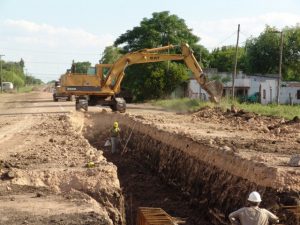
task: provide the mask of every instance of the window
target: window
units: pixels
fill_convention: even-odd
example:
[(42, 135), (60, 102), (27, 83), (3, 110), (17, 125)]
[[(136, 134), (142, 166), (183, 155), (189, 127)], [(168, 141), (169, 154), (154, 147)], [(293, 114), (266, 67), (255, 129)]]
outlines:
[(90, 75), (96, 75), (96, 68), (94, 67), (89, 67), (87, 71), (87, 74)]
[(297, 99), (300, 99), (300, 90), (297, 90)]
[(266, 91), (267, 90), (263, 89), (263, 99), (266, 99)]
[(110, 70), (110, 68), (103, 67), (102, 70), (103, 75), (103, 79), (107, 79), (106, 78)]

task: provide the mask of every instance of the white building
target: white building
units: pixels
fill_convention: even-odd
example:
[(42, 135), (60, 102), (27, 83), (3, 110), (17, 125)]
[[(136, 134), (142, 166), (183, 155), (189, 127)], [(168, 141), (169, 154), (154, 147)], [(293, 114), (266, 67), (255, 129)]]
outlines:
[(285, 104), (300, 104), (300, 82), (283, 82), (280, 89), (280, 94), (279, 99), (280, 103)]
[[(264, 76), (260, 75), (252, 76), (248, 76), (244, 74), (240, 73), (236, 77), (234, 88), (235, 92), (235, 96), (239, 98), (248, 98), (246, 97), (257, 95), (260, 103), (264, 104), (277, 103), (277, 90), (278, 80), (276, 75), (272, 75)], [(300, 82), (282, 82), (280, 87), (279, 102), (282, 104), (300, 104)], [(191, 78), (188, 84), (187, 94), (189, 98), (198, 98), (204, 100), (209, 100), (208, 95), (200, 86), (194, 78)], [(232, 96), (232, 80), (224, 84), (223, 96)], [(218, 77), (224, 78), (229, 77), (230, 79), (232, 75), (228, 73), (218, 73)]]
[(196, 99), (200, 99), (206, 101), (208, 100), (208, 95), (206, 91), (201, 88), (201, 87), (195, 78), (191, 78), (188, 83), (187, 95), (189, 98)]
[(264, 81), (260, 81), (259, 83), (260, 103), (263, 104), (267, 104), (276, 103), (277, 97), (277, 80), (266, 80)]

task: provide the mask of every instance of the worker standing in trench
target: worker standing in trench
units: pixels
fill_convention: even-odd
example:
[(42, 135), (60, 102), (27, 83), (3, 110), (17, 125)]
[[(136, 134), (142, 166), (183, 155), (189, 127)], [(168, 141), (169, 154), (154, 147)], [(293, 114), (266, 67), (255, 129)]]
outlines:
[(249, 194), (248, 201), (250, 206), (248, 207), (244, 207), (236, 211), (231, 213), (229, 216), (229, 219), (233, 225), (269, 225), (270, 221), (272, 223), (277, 223), (279, 222), (279, 218), (272, 213), (265, 209), (261, 208), (259, 208), (259, 204), (262, 202), (261, 197), (259, 193), (254, 191)]
[(115, 121), (113, 125), (113, 129), (112, 127), (110, 131), (111, 141), (111, 152), (113, 153), (117, 153), (118, 151), (119, 140), (120, 134), (120, 129), (118, 124), (119, 123)]

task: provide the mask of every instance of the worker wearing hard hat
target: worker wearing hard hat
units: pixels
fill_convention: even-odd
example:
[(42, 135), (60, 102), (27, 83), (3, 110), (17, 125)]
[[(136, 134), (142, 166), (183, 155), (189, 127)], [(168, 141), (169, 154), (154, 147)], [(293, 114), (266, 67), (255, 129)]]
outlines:
[(112, 153), (114, 153), (118, 152), (118, 144), (119, 140), (120, 130), (118, 123), (119, 122), (114, 122), (113, 127), (110, 131), (111, 139), (111, 147)]
[(259, 205), (262, 200), (260, 194), (255, 191), (250, 193), (248, 200), (250, 206), (248, 207), (244, 207), (236, 211), (231, 213), (229, 216), (229, 218), (232, 224), (245, 225), (269, 225), (269, 222), (275, 223), (279, 223), (279, 218), (272, 213), (265, 209), (261, 208), (259, 208)]

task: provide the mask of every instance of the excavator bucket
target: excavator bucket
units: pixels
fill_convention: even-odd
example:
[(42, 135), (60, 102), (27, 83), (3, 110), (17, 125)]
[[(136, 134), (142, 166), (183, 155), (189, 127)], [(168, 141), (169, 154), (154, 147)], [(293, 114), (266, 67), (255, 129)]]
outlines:
[(223, 93), (223, 85), (220, 81), (212, 80), (214, 81), (209, 81), (207, 82), (203, 85), (203, 89), (210, 95), (210, 99), (212, 102), (219, 103)]

